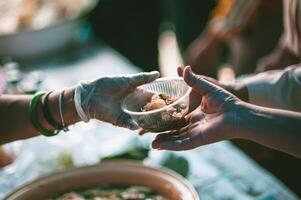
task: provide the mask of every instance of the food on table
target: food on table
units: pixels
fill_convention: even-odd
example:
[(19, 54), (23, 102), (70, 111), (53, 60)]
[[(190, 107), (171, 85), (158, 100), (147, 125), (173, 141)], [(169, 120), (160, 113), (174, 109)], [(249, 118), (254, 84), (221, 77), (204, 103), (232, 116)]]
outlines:
[(147, 187), (141, 186), (100, 186), (89, 189), (87, 189), (69, 192), (50, 200), (169, 200), (151, 189)]
[(0, 35), (15, 33), (21, 30), (30, 30), (41, 29), (56, 23), (65, 19), (71, 19), (75, 18), (90, 8), (95, 2), (95, 0), (30, 0), (8, 0), (6, 1), (0, 1)]

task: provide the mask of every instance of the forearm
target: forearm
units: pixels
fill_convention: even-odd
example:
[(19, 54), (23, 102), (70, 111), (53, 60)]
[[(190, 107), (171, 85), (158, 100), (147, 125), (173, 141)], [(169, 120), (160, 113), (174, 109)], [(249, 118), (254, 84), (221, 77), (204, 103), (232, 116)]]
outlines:
[(244, 103), (243, 108), (238, 111), (239, 120), (237, 122), (238, 132), (241, 133), (241, 137), (245, 139), (251, 140), (269, 147), (292, 154), (298, 157), (301, 157), (301, 144), (300, 146), (301, 138), (301, 113), (293, 112), (289, 111), (266, 108)]
[[(0, 131), (0, 144), (2, 144), (21, 139), (30, 138), (39, 135), (39, 134), (35, 129), (31, 122), (30, 117), (29, 107), (32, 96), (12, 95), (2, 95), (0, 98), (0, 120), (1, 124)], [(76, 123), (79, 119), (77, 116), (76, 111), (74, 107), (73, 97), (74, 89), (70, 88), (65, 91), (63, 108), (64, 108), (63, 116), (66, 123), (68, 125)], [(59, 92), (54, 91), (49, 97), (49, 107), (50, 113), (57, 122), (60, 122), (59, 111), (58, 106)], [(47, 121), (44, 116), (41, 107), (41, 103), (38, 104), (37, 110), (40, 123), (42, 127), (46, 130), (52, 131), (55, 129)]]
[(14, 140), (36, 136), (37, 134), (35, 130), (30, 121), (29, 109), (29, 105), (32, 97), (30, 96), (24, 96), (2, 95), (0, 98), (0, 111), (1, 131), (0, 138), (1, 144), (3, 144)]

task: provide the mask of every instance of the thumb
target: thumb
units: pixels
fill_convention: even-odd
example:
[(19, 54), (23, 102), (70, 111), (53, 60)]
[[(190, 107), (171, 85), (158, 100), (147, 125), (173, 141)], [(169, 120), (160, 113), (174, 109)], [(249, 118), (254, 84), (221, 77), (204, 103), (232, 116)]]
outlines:
[(179, 77), (183, 77), (184, 68), (185, 67), (181, 66), (177, 68), (177, 72)]
[(127, 128), (131, 130), (136, 130), (140, 128), (135, 120), (133, 119), (127, 114), (123, 112), (122, 112), (118, 118), (116, 123), (114, 125), (121, 127)]
[(137, 87), (144, 84), (151, 82), (157, 79), (158, 77), (159, 79), (160, 73), (157, 71), (153, 71), (151, 72), (144, 72), (136, 74), (133, 75), (128, 77), (129, 78), (129, 82), (131, 86), (136, 87)]
[(221, 89), (220, 87), (206, 80), (200, 76), (195, 75), (192, 71), (191, 67), (189, 66), (187, 67), (185, 67), (183, 76), (184, 80), (194, 91), (203, 96), (209, 93), (214, 92), (217, 90)]

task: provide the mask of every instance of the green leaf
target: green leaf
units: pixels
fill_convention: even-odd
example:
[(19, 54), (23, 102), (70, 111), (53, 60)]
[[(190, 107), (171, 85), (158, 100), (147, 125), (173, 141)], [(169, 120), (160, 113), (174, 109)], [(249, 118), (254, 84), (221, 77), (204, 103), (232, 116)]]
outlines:
[(164, 161), (163, 160), (162, 166), (170, 169), (178, 173), (184, 177), (188, 177), (187, 176), (189, 172), (189, 163), (187, 159), (182, 156), (179, 155), (174, 153), (170, 153), (170, 155), (169, 153)]
[(147, 158), (149, 153), (149, 149), (142, 147), (136, 147), (132, 148), (123, 153), (118, 154), (111, 156), (105, 157), (100, 160), (104, 161), (121, 160), (133, 160), (142, 161), (146, 158)]

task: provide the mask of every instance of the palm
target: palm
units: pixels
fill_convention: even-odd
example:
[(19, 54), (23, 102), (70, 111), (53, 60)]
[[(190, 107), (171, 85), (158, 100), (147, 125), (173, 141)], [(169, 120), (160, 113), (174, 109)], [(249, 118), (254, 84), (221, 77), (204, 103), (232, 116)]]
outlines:
[(186, 117), (187, 121), (187, 125), (179, 129), (163, 134), (157, 136), (153, 143), (153, 148), (158, 148), (178, 151), (191, 149), (203, 145), (229, 138), (229, 133), (234, 130), (236, 109), (236, 104), (239, 100), (233, 95), (227, 91), (201, 78), (191, 74), (191, 72), (186, 72), (186, 75), (184, 72), (184, 79), (193, 89), (193, 93), (195, 99), (201, 100), (200, 106), (198, 107)]
[(97, 119), (114, 124), (115, 125), (132, 129), (137, 129), (138, 125), (132, 120), (130, 116), (123, 112), (121, 108), (121, 103), (124, 97), (129, 93), (139, 86), (153, 81), (159, 77), (159, 72), (151, 72), (149, 73), (139, 73), (134, 75), (120, 76), (104, 77), (96, 80), (92, 82), (81, 83), (82, 93), (83, 97), (81, 101), (81, 105), (87, 112), (87, 116), (90, 120), (92, 118)]
[[(234, 118), (234, 113), (231, 111), (222, 110), (217, 112), (204, 113), (201, 107), (199, 107), (188, 115), (186, 119), (188, 124), (180, 129), (173, 131), (169, 133), (158, 135), (153, 145), (156, 148), (161, 148), (178, 151), (179, 150), (187, 150), (195, 148), (199, 146), (220, 141), (227, 138), (227, 135), (230, 130), (232, 130), (235, 123)], [(212, 104), (207, 104), (207, 111), (215, 111), (219, 109), (215, 106), (212, 107)], [(164, 143), (163, 148), (160, 144)], [(155, 143), (160, 143), (159, 146)], [(203, 99), (202, 102), (207, 101)]]
[(90, 112), (94, 118), (102, 119), (100, 120), (104, 121), (109, 122), (116, 124), (118, 120), (123, 114), (121, 107), (121, 102), (124, 96), (136, 88), (131, 86), (126, 78), (121, 77), (117, 79), (107, 78), (103, 78), (97, 81), (97, 85), (99, 85), (94, 92), (94, 96), (91, 108), (90, 107)]
[[(222, 140), (225, 139), (225, 133), (226, 135), (229, 130), (232, 130), (231, 127), (234, 123), (233, 119), (231, 116), (232, 114), (227, 112), (211, 114), (210, 115), (206, 114), (203, 114), (201, 110), (197, 109), (192, 115), (188, 126), (191, 130), (187, 132), (187, 133), (186, 137), (190, 137), (190, 138), (195, 140), (197, 142), (191, 143), (194, 145), (187, 145), (186, 148), (189, 149), (194, 148), (201, 145), (217, 142)], [(225, 124), (229, 124), (226, 127)]]

